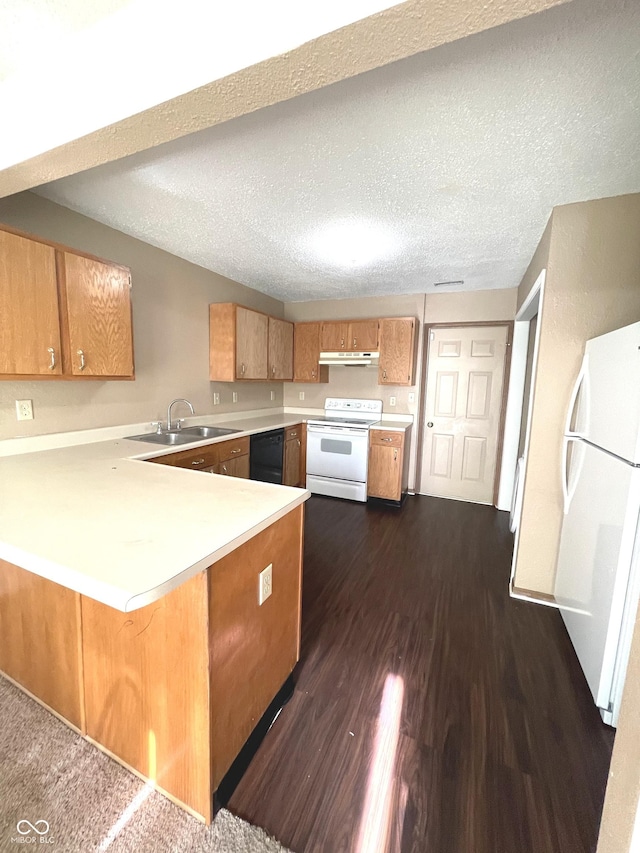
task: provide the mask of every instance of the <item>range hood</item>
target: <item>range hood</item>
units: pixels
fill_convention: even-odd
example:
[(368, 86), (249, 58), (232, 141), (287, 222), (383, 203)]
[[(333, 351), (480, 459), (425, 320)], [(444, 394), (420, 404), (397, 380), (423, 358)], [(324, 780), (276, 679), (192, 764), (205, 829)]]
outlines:
[(351, 352), (340, 351), (336, 352), (320, 352), (319, 365), (344, 366), (377, 366), (379, 361), (379, 352)]

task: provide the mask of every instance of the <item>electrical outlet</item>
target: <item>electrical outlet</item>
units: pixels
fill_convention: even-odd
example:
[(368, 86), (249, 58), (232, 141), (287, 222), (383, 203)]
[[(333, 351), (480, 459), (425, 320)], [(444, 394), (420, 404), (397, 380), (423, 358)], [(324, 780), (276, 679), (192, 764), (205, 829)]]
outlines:
[(220, 403), (220, 394), (216, 392), (214, 392), (213, 397), (213, 404), (215, 405), (219, 405)]
[(33, 411), (32, 400), (16, 400), (16, 413), (18, 421), (29, 420), (33, 420)]
[(275, 400), (275, 391), (271, 390), (270, 393), (270, 400), (273, 401)]
[(266, 568), (261, 571), (259, 575), (259, 605), (261, 605), (272, 595), (272, 564), (269, 564)]
[(232, 401), (233, 403), (237, 403), (238, 401), (238, 393), (234, 391), (233, 393), (232, 391)]
[(300, 391), (299, 394), (299, 400), (303, 401), (305, 398), (305, 393), (304, 391)]
[(410, 392), (408, 395), (408, 403), (410, 404), (414, 404), (415, 402), (415, 394), (414, 392)]
[(390, 396), (389, 401), (389, 406), (391, 407), (395, 407), (396, 405), (396, 397), (394, 396)]

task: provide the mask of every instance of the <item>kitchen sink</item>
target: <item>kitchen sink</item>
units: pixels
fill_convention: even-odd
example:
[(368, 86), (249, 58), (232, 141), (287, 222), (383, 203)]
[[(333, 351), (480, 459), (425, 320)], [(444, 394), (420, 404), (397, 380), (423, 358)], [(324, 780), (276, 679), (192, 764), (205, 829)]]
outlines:
[(213, 438), (221, 436), (240, 432), (240, 430), (227, 428), (207, 426), (196, 426), (192, 427), (184, 427), (181, 431), (182, 434), (187, 433), (193, 436), (196, 436), (204, 438)]
[(197, 441), (197, 437), (192, 434), (183, 434), (187, 431), (175, 431), (159, 433), (148, 433), (140, 435), (130, 436), (124, 437), (127, 439), (163, 445), (179, 445), (191, 443)]

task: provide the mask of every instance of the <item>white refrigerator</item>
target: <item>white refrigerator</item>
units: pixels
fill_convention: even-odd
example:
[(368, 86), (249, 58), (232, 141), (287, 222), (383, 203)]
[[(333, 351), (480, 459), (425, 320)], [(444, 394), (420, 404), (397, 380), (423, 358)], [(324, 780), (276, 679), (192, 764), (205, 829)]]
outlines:
[(594, 699), (606, 723), (616, 727), (640, 592), (640, 536), (637, 531), (640, 514), (640, 322), (587, 341), (582, 366), (570, 401), (563, 443), (562, 475), (564, 514), (556, 574), (555, 597)]

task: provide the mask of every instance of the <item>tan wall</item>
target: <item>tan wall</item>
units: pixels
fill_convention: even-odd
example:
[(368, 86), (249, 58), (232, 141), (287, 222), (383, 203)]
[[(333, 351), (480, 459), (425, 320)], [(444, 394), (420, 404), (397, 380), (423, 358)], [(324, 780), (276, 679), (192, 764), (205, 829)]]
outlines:
[(517, 291), (517, 309), (519, 310), (525, 301), (543, 269), (547, 269), (549, 261), (549, 255), (553, 222), (553, 212), (552, 212), (539, 243), (520, 284)]
[[(128, 236), (30, 193), (24, 193), (0, 201), (0, 222), (132, 267), (136, 380), (132, 382), (104, 381), (0, 381), (0, 439), (12, 437), (165, 419), (167, 403), (175, 397), (185, 397), (192, 402), (198, 414), (229, 412), (282, 405), (282, 385), (278, 383), (233, 384), (240, 397), (237, 404), (231, 404), (232, 385), (225, 383), (211, 383), (208, 378), (208, 303), (219, 301), (236, 301), (281, 317), (284, 312), (283, 304), (267, 296)], [(33, 399), (35, 419), (17, 423), (15, 416), (15, 399)], [(213, 391), (220, 392), (221, 404), (213, 408)], [(275, 401), (270, 400), (270, 390), (275, 390)]]
[[(539, 352), (534, 387), (534, 402), (514, 586), (553, 595), (557, 554), (563, 513), (560, 471), (563, 430), (570, 393), (578, 373), (586, 340), (640, 320), (640, 193), (558, 207), (554, 209), (550, 239), (547, 273), (540, 322)], [(525, 279), (519, 298), (521, 302), (530, 285)]]
[[(491, 320), (512, 320), (515, 314), (517, 291), (513, 289), (455, 293), (418, 294), (292, 303), (285, 304), (285, 316), (292, 321), (306, 321), (409, 316), (418, 318), (420, 328), (415, 386), (411, 387), (377, 385), (377, 369), (329, 367), (329, 384), (308, 385), (294, 384), (284, 386), (284, 401), (287, 406), (323, 407), (326, 396), (383, 399), (383, 411), (388, 414), (412, 414), (417, 419), (420, 407), (423, 361), (423, 332), (425, 323), (468, 322)], [(419, 438), (419, 425), (415, 422), (410, 439), (410, 454), (409, 489), (414, 490), (416, 482), (416, 467)], [(397, 397), (396, 408), (389, 407), (390, 396)], [(408, 403), (408, 393), (415, 393), (415, 403)], [(299, 399), (299, 391), (306, 393), (304, 402)]]

